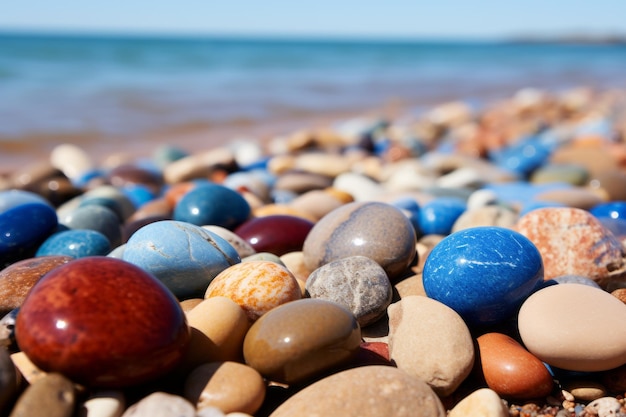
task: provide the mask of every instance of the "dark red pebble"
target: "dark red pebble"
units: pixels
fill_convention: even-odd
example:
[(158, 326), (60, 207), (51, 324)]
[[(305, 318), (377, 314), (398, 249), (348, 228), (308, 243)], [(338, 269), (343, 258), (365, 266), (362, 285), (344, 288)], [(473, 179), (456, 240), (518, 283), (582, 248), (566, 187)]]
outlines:
[(268, 252), (278, 256), (281, 256), (287, 253), (302, 250), (303, 243), (315, 223), (299, 217), (287, 215), (271, 215), (269, 216), (253, 218), (245, 222), (235, 229), (234, 232), (250, 244), (255, 249), (257, 253), (264, 252)]

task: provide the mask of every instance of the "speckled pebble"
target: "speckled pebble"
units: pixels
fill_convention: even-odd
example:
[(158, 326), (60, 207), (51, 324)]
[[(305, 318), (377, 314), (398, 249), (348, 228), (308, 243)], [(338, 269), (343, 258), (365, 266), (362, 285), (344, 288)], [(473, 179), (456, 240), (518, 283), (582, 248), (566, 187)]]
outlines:
[(385, 416), (404, 417), (446, 417), (446, 412), (440, 400), (430, 387), (421, 380), (413, 377), (398, 369), (386, 366), (366, 366), (343, 371), (325, 378), (303, 389), (287, 400), (272, 413), (269, 417), (289, 417), (306, 415), (313, 416), (375, 417)]
[(284, 304), (269, 311), (255, 322), (247, 333), (244, 342), (244, 354), (245, 362), (271, 381), (290, 384), (303, 382), (341, 365), (346, 364), (355, 357), (358, 352), (361, 340), (360, 328), (354, 316), (344, 307), (332, 302), (318, 299), (303, 299)]
[(405, 272), (416, 256), (416, 238), (414, 230), (408, 218), (398, 209), (386, 203), (370, 202), (356, 202), (347, 204), (333, 211), (317, 222), (308, 235), (303, 246), (304, 261), (307, 268), (312, 271), (327, 263), (350, 256), (362, 255), (372, 259), (381, 265), (391, 280), (397, 278)]
[(196, 413), (195, 407), (188, 401), (182, 397), (164, 392), (154, 392), (130, 407), (125, 411), (122, 417), (170, 417), (174, 416), (179, 417), (195, 417)]
[(391, 360), (402, 370), (414, 377), (423, 380), (440, 396), (446, 396), (454, 392), (470, 373), (474, 362), (474, 348), (472, 338), (465, 322), (454, 310), (435, 300), (426, 297), (409, 296), (391, 305), (388, 310), (389, 316), (389, 351)]
[(253, 414), (261, 407), (265, 396), (266, 386), (262, 376), (254, 369), (244, 364), (233, 362), (211, 362), (202, 365), (194, 369), (187, 377), (184, 384), (184, 396), (199, 409), (210, 407), (218, 407), (223, 413), (238, 412)]
[(43, 409), (47, 417), (70, 417), (73, 415), (76, 399), (76, 393), (72, 382), (61, 374), (55, 373), (51, 373), (42, 378), (31, 385), (25, 390), (19, 398), (12, 411), (9, 417), (31, 417), (40, 415)]
[(75, 258), (81, 258), (89, 256), (106, 256), (111, 250), (111, 246), (107, 237), (101, 233), (94, 230), (66, 230), (52, 235), (39, 246), (35, 255), (38, 257), (43, 256), (69, 256)]
[(229, 298), (242, 307), (250, 320), (254, 321), (277, 306), (302, 298), (302, 294), (298, 283), (294, 276), (284, 267), (269, 261), (250, 261), (231, 266), (220, 273), (212, 281), (205, 292), (205, 298), (220, 296)]
[(362, 328), (374, 322), (384, 315), (392, 299), (392, 289), (391, 284), (385, 272), (379, 264), (369, 258), (362, 256), (352, 256), (325, 264), (311, 273), (306, 281), (306, 292), (309, 297), (322, 299), (335, 302), (348, 308), (355, 316)]
[(580, 415), (582, 417), (626, 417), (626, 413), (622, 412), (622, 405), (616, 398), (612, 397), (603, 397), (593, 401), (586, 406), (583, 411)]

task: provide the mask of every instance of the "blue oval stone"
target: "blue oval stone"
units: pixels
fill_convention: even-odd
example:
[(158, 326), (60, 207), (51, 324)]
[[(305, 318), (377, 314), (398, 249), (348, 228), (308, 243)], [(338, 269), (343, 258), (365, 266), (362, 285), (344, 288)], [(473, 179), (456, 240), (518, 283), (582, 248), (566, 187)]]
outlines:
[(111, 251), (111, 245), (107, 237), (101, 233), (94, 230), (68, 230), (53, 234), (43, 242), (36, 252), (36, 256), (64, 255), (79, 258), (90, 256), (103, 256), (107, 254)]
[(613, 202), (602, 203), (597, 205), (590, 209), (590, 213), (597, 218), (626, 219), (626, 201), (611, 201)]
[(190, 223), (198, 226), (209, 225), (215, 225), (231, 229), (247, 220), (251, 211), (250, 207), (246, 200), (237, 192), (231, 189), (221, 185), (212, 183), (207, 183), (198, 186), (186, 193), (176, 205), (173, 215), (174, 220)]
[(509, 229), (497, 227), (476, 227), (452, 233), (435, 246), (425, 262), (423, 273), (423, 284), (427, 296), (448, 305), (463, 317), (469, 325), (487, 325), (501, 322), (512, 316), (523, 302), (543, 280), (543, 265), (540, 252), (530, 240), (519, 233)]
[(237, 252), (228, 242), (216, 234), (193, 224), (170, 220), (165, 220), (148, 224), (139, 229), (129, 238), (122, 255), (123, 260), (130, 262), (153, 274), (162, 282), (180, 299), (195, 297), (203, 298), (208, 286), (215, 276), (228, 267), (241, 261)]
[(448, 235), (451, 231), (454, 223), (458, 218), (466, 209), (466, 202), (460, 198), (450, 197), (441, 197), (430, 201), (422, 206), (418, 213), (418, 221), (421, 232), (426, 235), (431, 234)]

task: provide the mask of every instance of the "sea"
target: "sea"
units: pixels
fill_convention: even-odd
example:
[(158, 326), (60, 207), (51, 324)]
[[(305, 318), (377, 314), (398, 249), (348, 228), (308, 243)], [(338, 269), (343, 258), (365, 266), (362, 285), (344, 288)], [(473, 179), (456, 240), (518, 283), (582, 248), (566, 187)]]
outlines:
[(434, 104), (459, 99), (480, 106), (488, 100), (509, 95), (522, 88), (539, 88), (557, 92), (582, 86), (600, 89), (626, 88), (626, 44), (583, 44), (532, 42), (509, 40), (486, 41), (446, 40), (371, 40), (220, 37), (142, 36), (19, 33), (0, 33), (0, 141), (28, 141), (33, 135), (97, 133), (102, 136), (134, 135), (185, 126), (247, 125), (270, 120), (318, 114), (347, 114), (400, 102), (411, 112), (417, 113)]

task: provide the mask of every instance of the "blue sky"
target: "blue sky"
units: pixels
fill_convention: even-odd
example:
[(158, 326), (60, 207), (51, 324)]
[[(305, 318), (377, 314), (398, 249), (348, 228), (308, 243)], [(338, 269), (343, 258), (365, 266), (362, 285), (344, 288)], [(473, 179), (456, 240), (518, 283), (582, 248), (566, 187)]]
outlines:
[(104, 2), (69, 0), (25, 0), (21, 1), (4, 1), (0, 9), (0, 30), (24, 30), (78, 32), (110, 32), (119, 33), (260, 35), (396, 38), (487, 38), (532, 34), (549, 36), (567, 34), (583, 34), (600, 36), (615, 33), (626, 34), (626, 0), (529, 0), (523, 1), (469, 0), (380, 0), (376, 1), (366, 0), (274, 0), (254, 1), (232, 0), (182, 0), (176, 1), (152, 0), (111, 0)]

